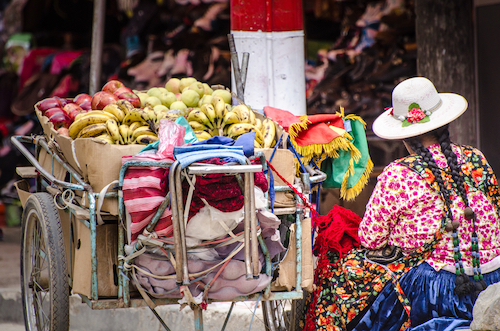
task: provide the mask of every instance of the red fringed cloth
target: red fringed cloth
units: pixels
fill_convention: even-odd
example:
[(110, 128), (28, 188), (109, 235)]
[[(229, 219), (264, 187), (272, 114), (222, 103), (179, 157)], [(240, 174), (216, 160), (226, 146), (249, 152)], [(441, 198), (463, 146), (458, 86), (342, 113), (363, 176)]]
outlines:
[[(315, 271), (315, 276), (314, 285), (322, 284), (325, 279), (329, 278), (329, 270), (328, 266), (334, 264), (329, 258), (328, 252), (333, 253), (340, 259), (352, 249), (360, 246), (358, 234), (358, 228), (362, 218), (350, 210), (335, 204), (327, 215), (318, 215), (314, 218), (317, 234), (313, 248), (313, 254), (318, 257), (318, 264)], [(314, 319), (315, 310), (321, 291), (321, 287), (315, 285), (315, 289), (311, 295), (306, 314), (304, 331), (312, 331), (316, 330)]]

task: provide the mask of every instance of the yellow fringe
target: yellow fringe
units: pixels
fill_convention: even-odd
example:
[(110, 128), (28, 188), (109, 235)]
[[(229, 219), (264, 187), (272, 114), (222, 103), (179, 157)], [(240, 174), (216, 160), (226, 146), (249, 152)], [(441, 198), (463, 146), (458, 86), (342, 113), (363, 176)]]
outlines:
[(340, 192), (340, 197), (345, 200), (352, 200), (358, 196), (367, 183), (370, 177), (369, 176), (373, 169), (374, 165), (370, 157), (368, 161), (364, 172), (360, 179), (352, 188), (348, 189), (346, 187), (347, 180), (347, 176), (344, 176), (344, 180)]

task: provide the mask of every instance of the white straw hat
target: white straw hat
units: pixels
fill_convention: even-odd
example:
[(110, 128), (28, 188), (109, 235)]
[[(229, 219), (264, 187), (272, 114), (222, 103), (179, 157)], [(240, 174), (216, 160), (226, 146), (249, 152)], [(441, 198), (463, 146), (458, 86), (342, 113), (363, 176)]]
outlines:
[(392, 140), (401, 139), (417, 136), (431, 131), (447, 124), (457, 118), (466, 111), (468, 105), (467, 101), (463, 96), (453, 93), (438, 93), (432, 82), (424, 77), (415, 77), (404, 80), (395, 87), (392, 93), (392, 107), (388, 109), (375, 120), (372, 126), (373, 132), (379, 137)]

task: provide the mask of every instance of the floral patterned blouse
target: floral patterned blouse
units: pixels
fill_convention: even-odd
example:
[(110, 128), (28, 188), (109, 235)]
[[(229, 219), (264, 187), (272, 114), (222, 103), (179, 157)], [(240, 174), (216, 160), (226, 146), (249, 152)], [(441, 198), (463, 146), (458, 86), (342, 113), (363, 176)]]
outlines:
[[(361, 243), (364, 247), (372, 249), (380, 248), (388, 244), (401, 247), (406, 251), (412, 250), (433, 239), (435, 233), (441, 225), (444, 205), (439, 193), (432, 189), (428, 183), (420, 175), (403, 165), (393, 162), (386, 167), (378, 177), (377, 182), (366, 208), (364, 216), (359, 228), (359, 235)], [(468, 195), (469, 203), (477, 215), (476, 226), (479, 240), (480, 260), (483, 273), (493, 270), (500, 266), (500, 258), (494, 259), (500, 255), (500, 221), (495, 207), (482, 191), (470, 191)], [(463, 262), (467, 273), (472, 264), (471, 257), (471, 234), (473, 230), (472, 220), (465, 219), (463, 211), (465, 207), (463, 200), (454, 193), (451, 194), (453, 218), (461, 223), (458, 229)], [(454, 272), (453, 246), (451, 232), (445, 231), (436, 248), (426, 261), (436, 270), (444, 269)], [(437, 165), (442, 168), (447, 168), (446, 159), (438, 143), (428, 147), (434, 158)], [(457, 156), (459, 164), (464, 162), (460, 147), (452, 145), (453, 150)], [(486, 163), (484, 155), (480, 154), (482, 161)], [(483, 267), (488, 261), (487, 268)]]

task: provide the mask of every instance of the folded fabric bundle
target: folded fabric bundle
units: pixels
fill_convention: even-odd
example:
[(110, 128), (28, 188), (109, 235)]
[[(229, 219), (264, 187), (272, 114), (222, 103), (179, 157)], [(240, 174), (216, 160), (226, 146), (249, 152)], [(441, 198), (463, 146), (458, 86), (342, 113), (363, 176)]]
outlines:
[[(342, 107), (340, 113), (296, 116), (287, 111), (267, 106), (264, 110), (265, 114), (283, 127), (288, 134), (293, 147), (300, 157), (300, 162), (296, 159), (297, 177), (301, 171), (301, 163), (307, 165), (312, 161), (326, 173), (325, 188), (340, 188), (340, 197), (348, 200), (354, 199), (361, 191), (368, 181), (369, 175), (373, 168), (373, 164), (370, 158), (365, 133), (365, 123), (359, 116), (351, 115), (344, 116)], [(322, 165), (325, 160), (327, 165)]]
[[(168, 192), (168, 168), (152, 167), (144, 168), (130, 167), (125, 175), (122, 189), (124, 202), (127, 211), (130, 215), (132, 220), (130, 227), (132, 240), (135, 240), (138, 234), (142, 233), (144, 229), (149, 223), (157, 211)], [(172, 215), (170, 209), (165, 209), (154, 229), (159, 236), (168, 236), (172, 234)], [(126, 156), (122, 157), (122, 163), (129, 161), (164, 161), (166, 160), (156, 154), (155, 150), (151, 150), (132, 156)]]

